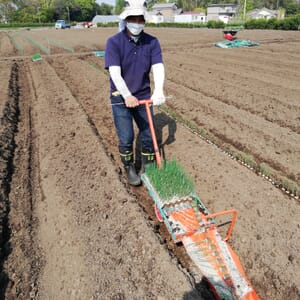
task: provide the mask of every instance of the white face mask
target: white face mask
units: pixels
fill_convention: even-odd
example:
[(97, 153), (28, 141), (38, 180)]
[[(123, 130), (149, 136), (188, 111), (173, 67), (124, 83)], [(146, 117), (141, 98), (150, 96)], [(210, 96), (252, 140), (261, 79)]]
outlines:
[(138, 35), (144, 30), (145, 24), (131, 23), (127, 23), (126, 26), (128, 30), (129, 30), (131, 34), (136, 36), (137, 35)]

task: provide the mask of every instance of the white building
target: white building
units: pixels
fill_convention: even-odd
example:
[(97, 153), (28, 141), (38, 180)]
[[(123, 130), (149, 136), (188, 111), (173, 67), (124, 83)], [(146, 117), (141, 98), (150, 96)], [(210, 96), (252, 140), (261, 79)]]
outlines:
[(119, 22), (120, 20), (119, 16), (115, 15), (96, 15), (92, 20), (93, 25), (97, 25), (95, 24), (100, 23), (106, 24), (112, 22)]
[(147, 20), (148, 22), (155, 23), (155, 24), (164, 22), (164, 17), (159, 11), (158, 13), (148, 12), (149, 20)]
[(221, 21), (225, 23), (228, 23), (230, 19), (234, 18), (237, 14), (238, 5), (236, 4), (209, 4), (207, 7), (207, 21), (211, 21), (212, 20), (217, 21)]
[(153, 4), (152, 11), (155, 14), (160, 13), (164, 16), (167, 17), (171, 17), (175, 15), (180, 14), (182, 11), (182, 9), (179, 9), (175, 3), (158, 3), (154, 5)]
[[(264, 7), (260, 9), (255, 9), (247, 13), (247, 17), (250, 19), (266, 19), (268, 20), (272, 18), (277, 18), (278, 16), (278, 10), (271, 10), (267, 8)], [(284, 18), (284, 15), (281, 15), (281, 18)]]
[[(174, 16), (180, 14), (182, 11), (182, 9), (178, 8), (176, 4), (174, 3), (158, 3), (154, 5), (153, 5), (152, 9), (153, 10), (148, 13), (151, 15), (151, 19), (153, 15), (154, 16), (158, 17), (156, 19), (162, 21), (160, 20), (164, 20), (161, 22), (174, 22)], [(152, 19), (155, 20), (155, 19), (156, 18)]]
[(174, 22), (179, 23), (188, 23), (199, 22), (203, 23), (207, 22), (207, 18), (205, 14), (201, 12), (189, 11), (191, 12), (184, 12), (178, 15), (175, 15), (174, 18)]

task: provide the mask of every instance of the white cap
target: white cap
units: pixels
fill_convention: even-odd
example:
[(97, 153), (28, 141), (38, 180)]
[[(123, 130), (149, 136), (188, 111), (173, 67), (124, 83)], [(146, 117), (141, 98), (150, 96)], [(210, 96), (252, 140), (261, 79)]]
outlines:
[(145, 20), (148, 18), (148, 14), (146, 9), (147, 7), (147, 2), (144, 0), (126, 0), (125, 3), (125, 10), (121, 13), (119, 17), (123, 20), (124, 20), (129, 16), (136, 16), (143, 15)]

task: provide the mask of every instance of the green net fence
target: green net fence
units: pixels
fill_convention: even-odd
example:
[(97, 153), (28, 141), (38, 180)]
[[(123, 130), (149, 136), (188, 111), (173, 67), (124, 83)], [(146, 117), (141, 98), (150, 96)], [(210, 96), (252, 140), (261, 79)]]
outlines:
[(239, 48), (248, 47), (257, 46), (261, 45), (257, 42), (255, 42), (248, 40), (244, 40), (239, 39), (231, 41), (227, 40), (220, 41), (215, 43), (215, 46), (221, 48)]

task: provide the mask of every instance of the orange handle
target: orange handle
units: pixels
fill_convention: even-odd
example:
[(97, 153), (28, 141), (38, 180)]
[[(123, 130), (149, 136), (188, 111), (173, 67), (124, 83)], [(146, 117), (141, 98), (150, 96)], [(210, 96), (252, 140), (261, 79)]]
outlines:
[(151, 100), (143, 100), (139, 101), (139, 104), (145, 105), (146, 109), (147, 116), (150, 130), (153, 144), (157, 164), (158, 168), (161, 168), (162, 166), (161, 157), (160, 155), (158, 146), (155, 132), (153, 122), (151, 113), (149, 105), (153, 103), (153, 101)]

